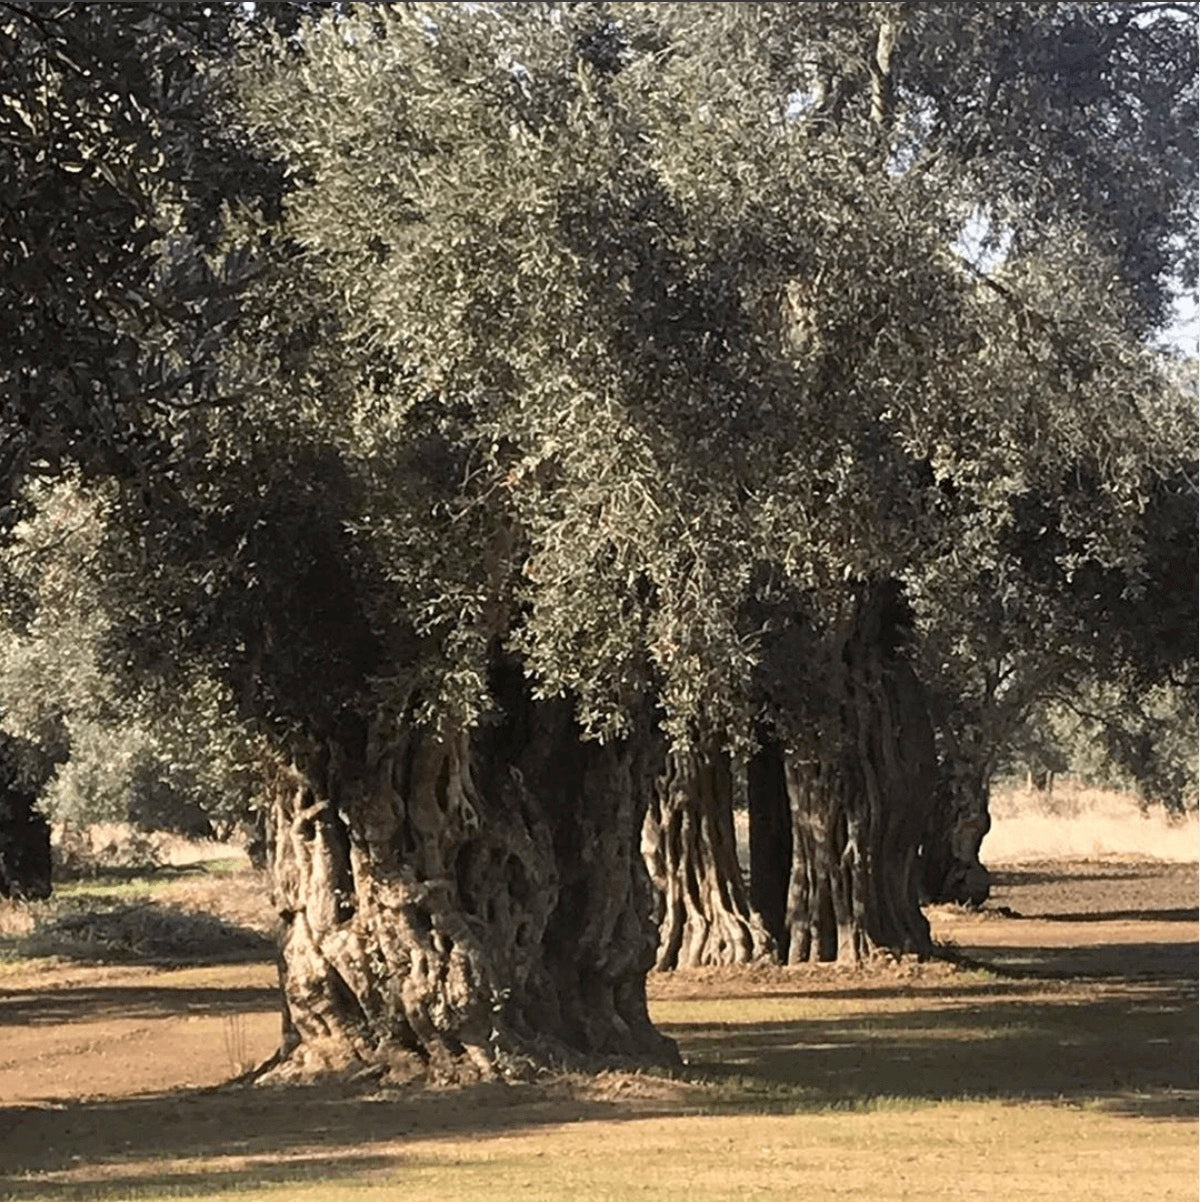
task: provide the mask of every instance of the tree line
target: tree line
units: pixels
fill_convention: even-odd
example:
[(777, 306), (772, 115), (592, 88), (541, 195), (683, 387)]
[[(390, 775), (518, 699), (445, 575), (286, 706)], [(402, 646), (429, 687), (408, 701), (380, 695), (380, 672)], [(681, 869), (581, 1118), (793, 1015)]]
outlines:
[[(923, 900), (983, 901), (988, 782), (1055, 705), (1090, 712), (1124, 767), (1177, 805), (1194, 786), (1162, 750), (1195, 705), (1196, 551), (1193, 374), (1160, 344), (1177, 293), (1195, 287), (1196, 26), (1185, 5), (1086, 3), (0, 5), (6, 72), (1, 106), (0, 519), (2, 538), (0, 884), (8, 892), (49, 887), (39, 795), (53, 812), (179, 813), (229, 824), (258, 808), (280, 917), (284, 1074), (354, 1063), (462, 1080), (595, 1057), (672, 1058), (645, 1010), (649, 968), (932, 952)], [(736, 801), (750, 809), (750, 875), (742, 880), (732, 826)]]

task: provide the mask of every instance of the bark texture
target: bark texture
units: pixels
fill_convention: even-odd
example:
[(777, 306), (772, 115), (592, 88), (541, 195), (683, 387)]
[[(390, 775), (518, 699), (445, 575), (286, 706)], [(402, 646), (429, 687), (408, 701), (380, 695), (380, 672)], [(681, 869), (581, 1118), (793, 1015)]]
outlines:
[(980, 858), (981, 843), (990, 828), (988, 771), (984, 766), (952, 758), (941, 765), (934, 805), (924, 839), (922, 851), (922, 895), (930, 903), (957, 903), (977, 907), (986, 901), (990, 892), (990, 877)]
[(746, 964), (771, 955), (774, 944), (759, 915), (750, 908), (739, 862), (733, 819), (733, 776), (729, 756), (712, 746), (706, 750), (672, 754), (648, 808), (643, 825), (642, 850), (657, 896), (655, 912), (659, 934), (656, 969)]
[(594, 1057), (671, 1061), (675, 1045), (655, 1031), (647, 1015), (644, 983), (655, 953), (650, 888), (636, 847), (641, 810), (657, 762), (648, 733), (615, 747), (581, 742), (566, 703), (533, 704), (510, 686), (503, 719), (474, 733), (348, 728), (280, 765), (274, 782), (270, 852), (282, 929), (281, 980), (286, 1012), (278, 1073), (309, 1072), (361, 1064), (389, 1071), (394, 1077), (463, 1080), (522, 1075), (543, 1064), (582, 1062)]
[[(833, 641), (833, 653), (826, 661), (822, 691), (803, 720), (794, 720), (787, 754), (776, 743), (765, 743), (752, 781), (751, 811), (773, 812), (779, 822), (779, 779), (783, 781), (790, 814), (791, 870), (783, 918), (787, 939), (780, 947), (786, 963), (836, 960), (856, 963), (876, 950), (927, 955), (932, 949), (929, 926), (920, 909), (919, 852), (933, 802), (937, 764), (932, 727), (922, 686), (900, 651), (897, 636), (898, 592), (892, 585), (862, 591), (846, 631)], [(751, 887), (778, 895), (778, 883), (763, 881)], [(755, 825), (766, 831), (765, 816)]]

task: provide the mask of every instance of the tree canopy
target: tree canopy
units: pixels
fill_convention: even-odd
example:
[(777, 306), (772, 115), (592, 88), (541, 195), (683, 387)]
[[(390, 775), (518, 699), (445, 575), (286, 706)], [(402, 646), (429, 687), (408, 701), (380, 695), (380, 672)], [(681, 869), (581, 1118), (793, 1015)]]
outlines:
[[(281, 163), (282, 196), (233, 202), (213, 262), (255, 264), (219, 357), (230, 391), (255, 381), (244, 403), (174, 414), (154, 427), (174, 448), (179, 501), (205, 530), (186, 576), (204, 575), (230, 644), (301, 657), (318, 641), (326, 686), (340, 679), (366, 705), (479, 713), (495, 639), (517, 652), (544, 693), (570, 692), (594, 731), (619, 730), (630, 696), (653, 692), (674, 735), (747, 729), (756, 641), (746, 604), (764, 580), (833, 593), (849, 578), (916, 575), (943, 557), (988, 564), (1024, 496), (1053, 493), (1074, 553), (1109, 562), (1138, 555), (1138, 520), (1154, 477), (1175, 468), (1187, 419), (1146, 345), (1184, 260), (1169, 249), (1189, 237), (1194, 152), (1178, 127), (1195, 98), (1189, 27), (1151, 5), (989, 6), (976, 12), (943, 5), (441, 7), (436, 5), (329, 10), (292, 32), (245, 46), (235, 69), (231, 118)], [(981, 219), (1004, 256), (986, 271), (955, 245)], [(183, 545), (177, 515), (164, 539)]]

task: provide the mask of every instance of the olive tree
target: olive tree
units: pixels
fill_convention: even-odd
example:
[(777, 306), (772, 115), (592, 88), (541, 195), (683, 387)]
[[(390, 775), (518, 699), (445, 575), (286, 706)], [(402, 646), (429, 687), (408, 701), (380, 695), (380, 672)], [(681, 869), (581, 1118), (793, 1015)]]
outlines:
[[(790, 956), (860, 956), (876, 945), (928, 950), (915, 884), (931, 762), (929, 717), (906, 650), (900, 582), (945, 549), (986, 562), (1013, 521), (1013, 498), (1094, 465), (1094, 505), (1072, 518), (1101, 551), (1129, 546), (1146, 467), (1170, 441), (1142, 417), (1162, 384), (1140, 344), (1174, 267), (1159, 242), (1181, 223), (1178, 178), (1163, 190), (1164, 222), (1112, 227), (1110, 206), (1078, 200), (1089, 174), (1114, 171), (1113, 147), (1077, 137), (1079, 97), (1059, 95), (1063, 70), (1038, 56), (1097, 29), (1093, 68), (1138, 40), (1149, 85), (1186, 92), (1190, 75), (1161, 81), (1179, 37), (1095, 7), (964, 15), (952, 7), (510, 6), (498, 11), (434, 5), (332, 13), (242, 58), (236, 80), (239, 120), (285, 167), (280, 217), (249, 205), (230, 211), (225, 248), (258, 264), (225, 370), (268, 382), (245, 406), (207, 411), (173, 427), (199, 478), (184, 490), (188, 518), (160, 536), (185, 585), (206, 578), (217, 646), (246, 648), (230, 665), (279, 747), (275, 853), (295, 1060), (401, 1048), (432, 1063), (486, 1070), (538, 1047), (655, 1051), (639, 983), (653, 951), (644, 873), (629, 857), (647, 799), (686, 798), (687, 828), (718, 844), (729, 826), (694, 821), (706, 793), (724, 810), (722, 756), (751, 747), (758, 727), (781, 748), (792, 832), (784, 932)], [(764, 946), (720, 856), (680, 855), (664, 876), (711, 883), (682, 903), (693, 930), (733, 913), (726, 944), (756, 955)], [(989, 269), (955, 248), (979, 211), (1008, 242), (1003, 266)], [(770, 691), (762, 675), (798, 677), (819, 662), (812, 690)], [(851, 864), (831, 939), (822, 902)], [(1119, 180), (1128, 197), (1154, 195), (1123, 155)], [(829, 835), (816, 860), (802, 849), (814, 812)], [(1142, 103), (1125, 77), (1112, 108)], [(1053, 186), (1030, 186), (1056, 150)], [(806, 907), (823, 931), (797, 937)], [(1005, 102), (975, 95), (988, 77)], [(1150, 264), (1134, 281), (1125, 260)]]

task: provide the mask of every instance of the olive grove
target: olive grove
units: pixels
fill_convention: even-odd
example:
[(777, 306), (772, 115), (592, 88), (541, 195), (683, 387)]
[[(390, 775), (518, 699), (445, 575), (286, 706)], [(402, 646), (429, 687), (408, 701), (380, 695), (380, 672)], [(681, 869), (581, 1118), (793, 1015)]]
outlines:
[[(1086, 641), (1104, 616), (1074, 585), (1100, 572), (1126, 596), (1153, 557), (1152, 503), (1160, 481), (1186, 473), (1192, 408), (1153, 347), (1175, 288), (1193, 283), (1195, 28), (1166, 4), (442, 4), (221, 7), (174, 20), (171, 7), (119, 8), (118, 39), (149, 82), (121, 128), (107, 113), (142, 77), (97, 60), (70, 109), (90, 138), (77, 175), (134, 156), (101, 240), (128, 268), (86, 264), (93, 357), (51, 372), (38, 357), (3, 367), (34, 421), (13, 410), (10, 542), (34, 476), (106, 480), (91, 597), (106, 616), (96, 656), (120, 698), (209, 689), (231, 734), (260, 751), (286, 1006), (279, 1075), (350, 1065), (451, 1079), (521, 1074), (541, 1064), (675, 1055), (646, 1015), (648, 970), (778, 956), (789, 963), (932, 950), (921, 902), (923, 855), (971, 809), (944, 805), (939, 781), (974, 769), (954, 738), (975, 695), (954, 668), (987, 632), (999, 572), (1078, 624), (1078, 661), (1103, 674)], [(62, 35), (29, 10), (3, 27), (32, 63), (82, 87), (44, 48)], [(744, 778), (751, 816), (751, 881), (740, 880), (731, 809)], [(64, 347), (49, 303), (27, 320), (53, 357)], [(34, 130), (11, 173), (42, 171)], [(53, 17), (79, 33), (93, 16), (86, 5)], [(18, 82), (9, 115), (31, 112)]]

